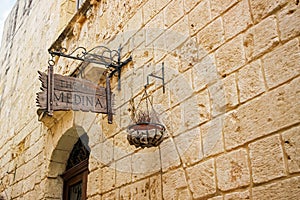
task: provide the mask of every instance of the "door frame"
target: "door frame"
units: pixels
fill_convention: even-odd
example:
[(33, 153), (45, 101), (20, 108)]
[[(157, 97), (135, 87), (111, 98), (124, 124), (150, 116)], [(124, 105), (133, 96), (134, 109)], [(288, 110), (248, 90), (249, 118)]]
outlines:
[(71, 186), (80, 181), (82, 181), (82, 200), (86, 200), (87, 180), (89, 171), (88, 170), (88, 159), (85, 159), (78, 164), (66, 171), (60, 176), (64, 179), (63, 194), (63, 200), (68, 200), (69, 190)]

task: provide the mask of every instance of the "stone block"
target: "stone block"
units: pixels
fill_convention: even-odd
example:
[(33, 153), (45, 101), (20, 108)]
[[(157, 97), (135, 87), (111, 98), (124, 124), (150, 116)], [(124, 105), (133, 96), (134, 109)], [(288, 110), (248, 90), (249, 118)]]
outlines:
[(185, 166), (188, 166), (202, 159), (203, 157), (201, 139), (200, 128), (196, 128), (184, 133), (183, 133), (173, 139), (177, 148), (182, 161)]
[[(118, 189), (111, 191), (102, 195), (102, 200), (119, 200), (119, 189)], [(91, 199), (92, 200), (97, 200), (101, 199), (101, 196), (96, 195), (95, 197), (94, 195)], [(88, 200), (90, 200), (90, 199), (89, 197)]]
[(298, 87), (300, 79), (295, 79), (289, 83), (267, 93), (238, 108), (238, 109), (225, 115), (224, 125), (223, 129), (225, 140), (225, 146), (227, 150), (238, 146), (267, 134), (274, 132), (285, 127), (287, 127), (293, 124), (299, 123), (300, 109), (300, 105), (294, 103), (299, 101), (298, 95), (299, 91), (299, 87)]
[(208, 0), (203, 0), (205, 1), (201, 1), (188, 15), (189, 19), (189, 26), (190, 32), (192, 36), (205, 26), (205, 25), (209, 23), (211, 19), (210, 15), (209, 2)]
[(170, 100), (171, 106), (174, 106), (182, 102), (193, 95), (193, 91), (191, 85), (192, 79), (191, 81), (190, 71), (188, 71), (183, 74), (181, 74), (175, 78), (170, 81), (169, 84), (170, 96)]
[(244, 67), (239, 70), (238, 75), (238, 85), (240, 97), (240, 102), (244, 102), (260, 94), (265, 91), (265, 85), (263, 76), (262, 71), (261, 64), (259, 60), (257, 60)]
[(181, 65), (179, 65), (178, 69), (181, 73), (187, 70), (192, 67), (199, 62), (199, 46), (197, 42), (197, 38), (195, 37), (191, 37), (193, 38), (189, 38), (182, 46), (177, 49), (176, 54), (180, 60), (181, 61)]
[(113, 139), (108, 139), (102, 143), (101, 144), (102, 148), (101, 146), (102, 151), (101, 156), (101, 160), (99, 161), (105, 165), (106, 165), (112, 162), (114, 158), (114, 148)]
[(233, 6), (237, 3), (241, 1), (242, 0), (225, 0), (221, 1), (217, 0), (211, 0), (211, 14), (214, 19), (217, 15), (218, 16), (223, 13), (227, 10)]
[(275, 16), (271, 16), (269, 17), (253, 27), (247, 31), (244, 37), (244, 43), (246, 55), (247, 60), (249, 61), (254, 59), (262, 55), (271, 49), (279, 43), (279, 41)]
[(215, 49), (221, 45), (224, 41), (224, 32), (223, 28), (222, 19), (220, 18), (218, 18), (215, 20), (197, 33), (197, 37), (200, 48), (202, 48), (207, 52), (209, 52)]
[(132, 177), (133, 181), (138, 180), (145, 177), (155, 173), (159, 171), (161, 168), (160, 156), (158, 148), (151, 148), (147, 149), (144, 149), (133, 154), (131, 159), (132, 171)]
[(218, 73), (213, 54), (209, 54), (198, 62), (192, 69), (193, 79), (193, 88), (196, 92), (197, 91), (201, 90), (217, 81), (219, 76)]
[(233, 73), (222, 80), (224, 88), (225, 97), (226, 109), (229, 109), (234, 107), (237, 106), (239, 102), (238, 97), (238, 92), (236, 79), (237, 79), (236, 73)]
[(143, 10), (143, 19), (145, 24), (158, 13), (158, 8), (156, 8), (156, 0), (149, 0), (151, 1), (147, 1), (142, 8)]
[(183, 0), (173, 0), (175, 1), (171, 1), (171, 2), (164, 10), (165, 22), (165, 26), (168, 27), (172, 26), (176, 21), (184, 15), (183, 2)]
[(253, 200), (269, 199), (276, 200), (280, 200), (284, 199), (291, 200), (298, 199), (300, 195), (300, 186), (299, 188), (300, 182), (300, 177), (293, 177), (288, 179), (282, 180), (280, 180), (270, 184), (258, 186), (253, 188), (252, 191), (252, 196)]
[(223, 122), (223, 117), (221, 116), (216, 118), (215, 118), (201, 126), (201, 134), (203, 146), (203, 151), (204, 157), (209, 157), (207, 156), (214, 155), (220, 153), (224, 151), (223, 136), (222, 132)]
[(184, 11), (187, 13), (196, 6), (199, 2), (198, 0), (184, 0)]
[(116, 187), (115, 164), (116, 163), (112, 163), (112, 164), (103, 168), (101, 168), (101, 179), (100, 183), (102, 188), (102, 191), (100, 191), (104, 193), (111, 190), (112, 190)]
[[(186, 16), (182, 18), (165, 32), (164, 34), (165, 46), (165, 51), (170, 52), (179, 47), (189, 38), (189, 29), (188, 20), (187, 16)], [(173, 1), (171, 2), (175, 2), (177, 1)]]
[(127, 134), (128, 134), (126, 130), (125, 130), (114, 136), (114, 160), (119, 160), (121, 158), (133, 153), (136, 149), (133, 145), (130, 145), (127, 139)]
[(149, 196), (150, 195), (149, 192), (149, 179), (145, 179), (140, 181), (139, 181), (132, 184), (131, 187), (132, 195), (132, 199), (141, 200), (146, 200), (150, 199)]
[(162, 177), (162, 182), (164, 186), (163, 189), (163, 199), (177, 199), (178, 191), (181, 188), (186, 187), (187, 185), (185, 174), (184, 170), (182, 168), (178, 168), (178, 169), (171, 171), (166, 172)]
[(242, 149), (239, 150), (235, 151), (234, 151), (221, 156), (216, 159), (216, 168), (217, 174), (218, 188), (223, 191), (225, 191), (241, 187), (246, 186), (250, 184), (250, 175), (248, 163), (248, 156), (246, 150)]
[(214, 165), (214, 161), (215, 160), (211, 159), (204, 162), (198, 164), (192, 167), (186, 169), (186, 175), (187, 173), (189, 187), (192, 193), (194, 199), (195, 198), (202, 198), (208, 195), (213, 194), (216, 192), (215, 171)]
[(200, 103), (198, 97), (204, 97), (201, 95), (196, 95), (186, 100), (179, 105), (182, 107), (183, 115), (183, 120), (180, 122), (183, 124), (184, 128), (184, 130), (189, 129), (195, 127), (208, 118), (208, 110), (209, 104), (206, 102), (208, 104), (199, 106)]
[(131, 199), (133, 194), (132, 195), (131, 185), (128, 185), (124, 186), (120, 188), (119, 196), (120, 200), (124, 200)]
[(226, 104), (227, 104), (225, 96), (225, 89), (222, 81), (219, 81), (209, 86), (208, 89), (210, 97), (211, 112), (211, 116), (214, 117), (219, 115), (225, 113), (226, 109)]
[[(130, 18), (124, 27), (124, 30), (127, 31), (132, 31), (134, 33), (138, 31), (144, 24), (143, 19), (143, 14), (142, 9), (140, 9), (131, 17), (133, 18)], [(124, 42), (126, 43), (126, 39)]]
[(229, 42), (219, 48), (215, 53), (216, 63), (218, 71), (222, 76), (227, 75), (234, 71), (238, 69), (245, 64), (245, 57), (244, 52), (243, 41), (242, 36), (238, 36)]
[(291, 173), (299, 172), (300, 170), (300, 127), (298, 126), (282, 133), (282, 136), (284, 144), (284, 148), (288, 163), (288, 171)]
[(155, 175), (150, 177), (149, 184), (149, 189), (150, 199), (154, 199), (158, 200), (162, 199), (162, 183), (161, 174), (157, 175)]
[(145, 28), (146, 36), (146, 46), (150, 45), (156, 38), (164, 32), (164, 16), (162, 12), (158, 14), (146, 24)]
[(273, 179), (284, 176), (285, 174), (285, 166), (283, 156), (283, 152), (280, 139), (278, 135), (274, 135), (257, 141), (253, 143), (249, 144), (250, 157), (251, 161), (252, 173), (253, 182), (256, 183), (266, 182)]
[(292, 1), (290, 1), (288, 5), (289, 6), (287, 6), (279, 12), (278, 16), (278, 20), (280, 33), (280, 39), (284, 41), (290, 40), (289, 39), (299, 35), (300, 33), (300, 10), (298, 9), (299, 5), (297, 5)]
[(183, 200), (192, 199), (190, 192), (187, 188), (183, 188), (185, 189), (182, 189), (178, 191), (178, 198), (177, 199), (179, 200)]
[(94, 171), (89, 173), (88, 176), (87, 192), (87, 196), (93, 196), (97, 194), (100, 194), (101, 192), (101, 183), (100, 185), (101, 179), (101, 170), (96, 170)]
[(131, 182), (132, 179), (131, 174), (132, 176), (131, 156), (128, 156), (124, 158), (117, 161), (116, 162), (115, 167), (116, 165), (116, 187), (118, 187), (126, 184)]
[(172, 138), (169, 138), (162, 142), (161, 146), (160, 144), (160, 149), (161, 159), (162, 169), (164, 172), (168, 170), (168, 169), (172, 169), (177, 167), (181, 164), (179, 154), (177, 151), (175, 144)]
[(224, 28), (225, 36), (226, 40), (233, 37), (243, 31), (247, 29), (252, 23), (249, 6), (248, 4), (248, 0), (243, 0), (237, 4), (232, 8), (224, 14), (223, 19)]
[(249, 200), (250, 198), (250, 194), (248, 190), (240, 192), (235, 192), (227, 194), (225, 196), (224, 200)]
[(299, 43), (297, 39), (295, 39), (277, 48), (273, 51), (269, 53), (262, 58), (262, 63), (265, 73), (267, 83), (268, 87), (272, 88), (287, 81), (292, 78), (296, 77), (300, 72), (300, 52)]
[(256, 23), (260, 21), (264, 18), (270, 15), (275, 11), (283, 7), (287, 2), (287, 0), (250, 0), (250, 4), (255, 24)]

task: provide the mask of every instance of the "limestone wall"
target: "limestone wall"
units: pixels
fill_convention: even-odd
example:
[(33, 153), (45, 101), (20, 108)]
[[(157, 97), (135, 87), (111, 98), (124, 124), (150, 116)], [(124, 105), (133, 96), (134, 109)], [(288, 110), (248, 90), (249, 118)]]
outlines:
[[(299, 122), (300, 118), (299, 93), (300, 52), (299, 48), (300, 18), (299, 2), (283, 0), (274, 1), (250, 0), (221, 1), (215, 0), (193, 1), (189, 0), (101, 1), (87, 0), (82, 9), (71, 14), (76, 3), (72, 1), (51, 1), (41, 0), (17, 4), (6, 23), (6, 29), (1, 48), (0, 97), (0, 160), (0, 190), (2, 196), (9, 199), (61, 199), (63, 183), (59, 175), (63, 173), (70, 152), (78, 137), (85, 132), (89, 135), (90, 156), (87, 194), (89, 199), (227, 199), (297, 199), (300, 194), (300, 139)], [(123, 60), (131, 54), (133, 61), (122, 70), (120, 91), (117, 87), (117, 77), (113, 78), (112, 85), (115, 96), (115, 107), (114, 124), (108, 125), (106, 115), (76, 111), (55, 111), (53, 119), (45, 116), (39, 121), (36, 113), (35, 98), (40, 86), (37, 70), (47, 71), (48, 48), (64, 47), (71, 51), (80, 45), (89, 49), (103, 44), (111, 49), (122, 47)], [(150, 79), (149, 93), (161, 121), (167, 128), (168, 138), (157, 148), (137, 149), (126, 141), (126, 127), (132, 123), (133, 102), (138, 103), (150, 72), (161, 76), (161, 66), (164, 61), (167, 91), (163, 94), (160, 80)], [(62, 58), (56, 58), (55, 74), (70, 75), (78, 68), (80, 62)], [(99, 75), (99, 84), (105, 84)]]

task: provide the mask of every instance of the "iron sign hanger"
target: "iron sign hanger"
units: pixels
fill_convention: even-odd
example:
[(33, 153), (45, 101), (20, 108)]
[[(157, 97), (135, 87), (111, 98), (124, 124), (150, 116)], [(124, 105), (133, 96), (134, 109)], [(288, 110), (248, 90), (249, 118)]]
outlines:
[(133, 60), (131, 56), (122, 62), (121, 59), (121, 52), (122, 48), (120, 47), (116, 50), (111, 50), (104, 46), (98, 46), (88, 50), (83, 47), (79, 47), (75, 49), (75, 50), (68, 54), (66, 48), (62, 48), (58, 51), (51, 49), (47, 50), (51, 56), (51, 58), (48, 62), (48, 77), (47, 104), (47, 109), (48, 115), (53, 116), (53, 104), (54, 82), (53, 67), (55, 64), (54, 57), (59, 56), (82, 61), (88, 63), (93, 63), (103, 65), (111, 71), (106, 78), (106, 94), (108, 121), (109, 124), (111, 124), (113, 119), (113, 114), (111, 102), (112, 99), (111, 94), (110, 82), (110, 78), (117, 73), (118, 77), (118, 89), (121, 89), (120, 81), (121, 75), (121, 68)]
[(82, 47), (78, 47), (74, 50), (71, 53), (67, 54), (67, 50), (66, 48), (62, 48), (58, 51), (51, 49), (48, 50), (49, 54), (53, 57), (54, 56), (59, 56), (81, 61), (89, 63), (93, 63), (103, 65), (109, 69), (111, 69), (111, 71), (109, 75), (109, 79), (110, 78), (117, 73), (118, 75), (118, 90), (122, 89), (121, 88), (120, 77), (121, 79), (121, 71), (122, 67), (129, 63), (129, 62), (133, 60), (131, 56), (125, 60), (121, 62), (121, 54), (122, 48), (120, 47), (116, 50), (111, 50), (108, 48), (104, 46), (97, 46), (88, 51), (86, 48)]

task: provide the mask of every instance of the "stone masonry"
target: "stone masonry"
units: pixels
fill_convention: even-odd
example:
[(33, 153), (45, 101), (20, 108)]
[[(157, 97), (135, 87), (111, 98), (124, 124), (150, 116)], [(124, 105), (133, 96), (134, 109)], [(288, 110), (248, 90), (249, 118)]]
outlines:
[[(0, 53), (0, 199), (62, 199), (63, 181), (60, 175), (64, 172), (69, 155), (78, 137), (84, 133), (88, 134), (90, 150), (87, 195), (88, 200), (164, 199), (169, 200), (206, 199), (213, 200), (246, 199), (287, 199), (294, 200), (300, 198), (300, 10), (299, 0), (121, 0), (117, 1), (95, 0), (85, 0), (77, 11), (75, 0), (23, 0), (17, 2), (6, 21)], [(132, 61), (122, 69), (120, 91), (117, 77), (113, 77), (111, 84), (115, 99), (115, 112), (113, 124), (107, 124), (107, 115), (76, 111), (55, 111), (53, 118), (37, 112), (35, 98), (40, 89), (37, 70), (47, 72), (48, 49), (67, 48), (69, 52), (79, 46), (89, 49), (102, 44), (113, 50), (122, 47), (122, 60), (132, 55)], [(126, 138), (126, 129), (132, 122), (133, 106), (141, 99), (148, 76), (151, 72), (161, 76), (162, 61), (165, 67), (166, 91), (163, 95), (161, 80), (151, 78), (148, 90), (160, 120), (166, 127), (168, 136), (159, 147), (140, 149), (130, 146)], [(81, 62), (61, 57), (55, 57), (54, 72), (66, 76), (74, 74)], [(99, 85), (105, 85), (102, 74), (96, 74)]]

